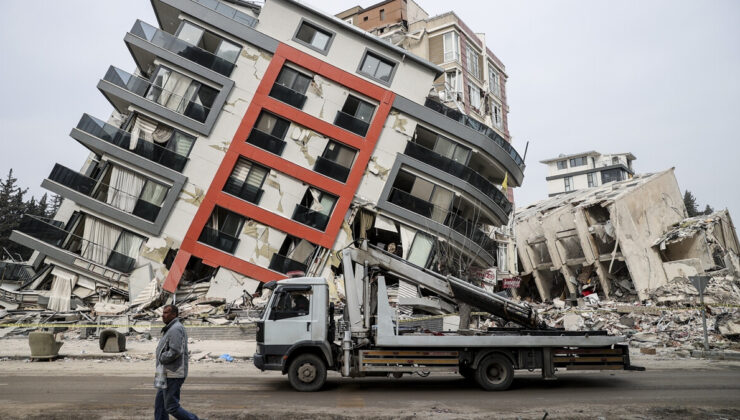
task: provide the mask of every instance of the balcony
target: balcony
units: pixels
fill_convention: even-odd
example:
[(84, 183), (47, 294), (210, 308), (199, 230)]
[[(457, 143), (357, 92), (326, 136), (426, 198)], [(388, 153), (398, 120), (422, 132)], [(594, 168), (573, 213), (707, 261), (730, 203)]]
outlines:
[(392, 188), (388, 201), (394, 204), (430, 219), (431, 217), (435, 206), (431, 203), (425, 200), (416, 197), (406, 192), (396, 188)]
[[(137, 21), (129, 32), (137, 37), (147, 41), (152, 44), (185, 58), (199, 65), (214, 71), (227, 77), (229, 77), (235, 66), (235, 64), (212, 53), (189, 43), (155, 27), (139, 20)], [(143, 53), (140, 48), (137, 52), (132, 50), (137, 61), (141, 68), (146, 68), (154, 59), (151, 53)], [(146, 58), (147, 64), (139, 60)]]
[(131, 134), (114, 126), (104, 122), (87, 114), (84, 114), (77, 125), (77, 129), (103, 141), (135, 154), (139, 156), (178, 172), (182, 172), (189, 158), (176, 153), (152, 142), (141, 140), (137, 140), (135, 147), (131, 150)]
[(280, 101), (299, 109), (302, 109), (307, 99), (305, 95), (291, 89), (276, 82), (268, 95)]
[(96, 253), (108, 253), (108, 255), (105, 267), (124, 273), (130, 273), (133, 269), (136, 261), (135, 259), (95, 243), (88, 241), (61, 228), (38, 218), (34, 216), (24, 215), (17, 231), (50, 245), (79, 256), (92, 264), (97, 265), (97, 263), (87, 259), (86, 255), (88, 250), (92, 248)]
[(275, 253), (272, 257), (269, 265), (269, 269), (285, 274), (292, 271), (300, 271), (306, 274), (308, 266), (307, 265), (291, 259), (285, 256)]
[(366, 135), (369, 128), (369, 124), (353, 116), (348, 114), (341, 111), (337, 111), (334, 123), (337, 126), (363, 137)]
[(350, 172), (350, 168), (345, 167), (335, 162), (325, 158), (319, 156), (314, 167), (314, 171), (336, 180), (340, 182), (346, 182), (347, 179)]
[(136, 202), (131, 214), (151, 222), (155, 221), (161, 209), (160, 206), (155, 205), (125, 192), (114, 188), (102, 183), (98, 186), (98, 180), (86, 176), (63, 166), (56, 163), (48, 178), (49, 180), (106, 204), (106, 199), (111, 193), (126, 196), (131, 200), (135, 200)]
[(298, 222), (322, 231), (325, 230), (329, 220), (329, 216), (328, 216), (299, 204), (297, 204), (293, 214), (292, 219)]
[(240, 198), (248, 202), (258, 205), (264, 191), (263, 189), (259, 189), (242, 181), (236, 180), (230, 177), (227, 181), (223, 191), (227, 193)]
[(492, 140), (508, 154), (514, 161), (519, 168), (524, 169), (524, 161), (515, 149), (499, 135), (493, 130), (482, 123), (471, 118), (457, 110), (446, 106), (430, 98), (427, 98), (424, 105), (428, 108), (433, 110), (486, 136)]
[(207, 226), (204, 226), (203, 230), (198, 240), (200, 242), (221, 250), (228, 253), (233, 254), (239, 242), (239, 239), (235, 237)]
[(272, 153), (279, 156), (281, 155), (286, 144), (286, 142), (269, 134), (263, 132), (255, 128), (252, 131), (247, 139), (247, 142)]
[(508, 215), (512, 209), (512, 205), (506, 197), (504, 193), (498, 189), (495, 185), (479, 174), (466, 166), (449, 158), (443, 156), (425, 147), (413, 142), (408, 142), (404, 154), (423, 162), (452, 175), (464, 181), (473, 186), (491, 199)]
[(223, 3), (217, 0), (191, 0), (222, 15), (235, 21), (243, 24), (252, 28), (254, 28), (258, 22), (257, 19)]
[[(164, 107), (173, 112), (183, 115), (200, 123), (205, 123), (207, 117), (210, 112), (210, 108), (167, 90), (153, 84), (148, 80), (131, 74), (111, 65), (102, 80), (114, 85), (136, 96), (143, 98), (148, 101)], [(120, 113), (127, 113), (128, 109), (129, 103), (126, 99), (104, 89), (101, 89), (106, 96), (117, 109)]]

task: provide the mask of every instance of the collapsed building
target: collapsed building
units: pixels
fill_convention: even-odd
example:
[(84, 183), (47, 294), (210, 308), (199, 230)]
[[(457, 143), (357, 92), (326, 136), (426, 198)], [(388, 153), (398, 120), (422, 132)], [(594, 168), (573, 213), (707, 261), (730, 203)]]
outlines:
[[(512, 208), (510, 188), (522, 185), (524, 160), (511, 145), (506, 123), (503, 66), (468, 27), (457, 23), (429, 38), (430, 61), (295, 0), (269, 0), (261, 7), (242, 0), (152, 0), (157, 25), (137, 20), (123, 39), (137, 66), (129, 71), (111, 66), (96, 86), (115, 109), (109, 119), (84, 114), (69, 135), (91, 152), (80, 169), (55, 165), (41, 186), (65, 199), (51, 221), (26, 215), (10, 239), (35, 251), (29, 263), (33, 272), (2, 290), (0, 306), (10, 312), (33, 310), (56, 317), (115, 315), (153, 310), (173, 295), (185, 314), (213, 314), (231, 305), (248, 306), (264, 282), (286, 278), (296, 272), (336, 279), (341, 290), (338, 252), (362, 239), (412, 264), (446, 274), (478, 278), (493, 289), (496, 277), (516, 274), (515, 248), (507, 226)], [(432, 304), (420, 290), (400, 282), (395, 287), (408, 313), (436, 313), (455, 309)], [(434, 86), (450, 74), (458, 93), (464, 84), (479, 95), (470, 99), (474, 109), (447, 107)], [(497, 95), (493, 109), (481, 106), (481, 90)], [(454, 75), (438, 65), (456, 63)]]
[(738, 260), (739, 247), (736, 232), (729, 214), (726, 210), (711, 215), (688, 218), (674, 173), (672, 169), (658, 173), (634, 176), (630, 179), (592, 188), (561, 194), (518, 211), (514, 219), (515, 235), (521, 268), (522, 284), (515, 292), (522, 298), (540, 302), (581, 297), (593, 294), (603, 299), (634, 300), (648, 300), (657, 290), (666, 290), (672, 280), (700, 274), (735, 274), (740, 267)]

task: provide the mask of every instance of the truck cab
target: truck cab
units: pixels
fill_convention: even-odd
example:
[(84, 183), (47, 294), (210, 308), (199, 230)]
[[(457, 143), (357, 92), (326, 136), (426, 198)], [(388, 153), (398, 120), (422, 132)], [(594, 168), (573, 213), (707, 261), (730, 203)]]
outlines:
[(277, 370), (288, 375), (292, 386), (299, 390), (312, 391), (321, 387), (325, 381), (327, 369), (334, 366), (336, 346), (333, 342), (334, 335), (333, 314), (333, 305), (329, 304), (328, 286), (323, 278), (297, 278), (266, 283), (262, 289), (272, 290), (272, 295), (261, 318), (257, 323), (257, 351), (254, 356), (254, 365), (261, 370)]

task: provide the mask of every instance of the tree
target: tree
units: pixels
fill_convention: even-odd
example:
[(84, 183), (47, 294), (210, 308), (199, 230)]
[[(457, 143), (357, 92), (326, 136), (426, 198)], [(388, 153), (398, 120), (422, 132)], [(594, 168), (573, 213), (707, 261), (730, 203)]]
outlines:
[(705, 207), (704, 211), (701, 213), (704, 215), (709, 215), (713, 213), (714, 213), (715, 210), (711, 206), (707, 204)]
[(686, 190), (683, 199), (687, 212), (689, 217), (693, 217), (699, 215), (700, 213), (698, 209), (696, 198), (694, 196), (689, 190)]
[[(24, 196), (27, 192), (27, 189), (21, 189), (17, 184), (17, 178), (13, 177), (13, 171), (11, 168), (6, 179), (0, 183), (0, 250), (5, 258), (7, 256), (2, 248), (6, 249), (15, 258), (21, 257), (26, 260), (31, 254), (31, 250), (10, 241), (9, 237), (12, 231), (17, 228), (23, 215), (26, 211), (29, 204), (24, 202)], [(33, 206), (38, 207), (34, 202)]]

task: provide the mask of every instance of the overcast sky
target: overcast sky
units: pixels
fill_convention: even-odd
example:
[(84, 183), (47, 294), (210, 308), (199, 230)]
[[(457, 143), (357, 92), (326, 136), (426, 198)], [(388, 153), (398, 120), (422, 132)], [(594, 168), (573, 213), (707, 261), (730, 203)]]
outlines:
[[(546, 198), (545, 167), (539, 160), (593, 149), (604, 153), (633, 152), (637, 172), (653, 172), (675, 167), (680, 190), (691, 189), (701, 205), (707, 203), (717, 208), (729, 207), (733, 216), (740, 218), (740, 127), (740, 0), (641, 0), (617, 1), (583, 0), (563, 1), (545, 0), (469, 1), (417, 0), (429, 14), (439, 14), (451, 8), (476, 32), (486, 32), (488, 46), (504, 62), (508, 75), (509, 127), (515, 147), (522, 153), (529, 140), (524, 186), (516, 191), (518, 207)], [(95, 86), (110, 64), (132, 71), (134, 64), (122, 39), (137, 18), (156, 25), (149, 0), (73, 0), (30, 2), (26, 0), (3, 0), (3, 11), (0, 15), (0, 142), (0, 175), (3, 179), (11, 167), (22, 184), (38, 197), (44, 192), (39, 186), (57, 162), (76, 169), (82, 165), (87, 151), (67, 135), (84, 112), (106, 120), (112, 108)], [(355, 1), (317, 0), (308, 2), (333, 14), (359, 3)], [(375, 2), (359, 1), (363, 7)]]

